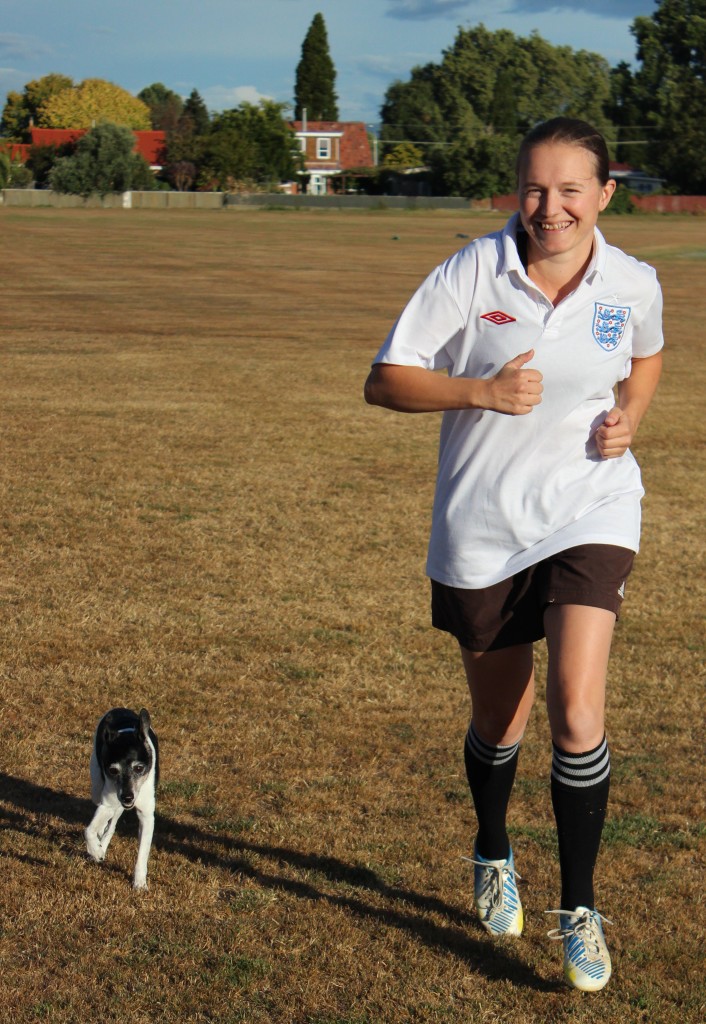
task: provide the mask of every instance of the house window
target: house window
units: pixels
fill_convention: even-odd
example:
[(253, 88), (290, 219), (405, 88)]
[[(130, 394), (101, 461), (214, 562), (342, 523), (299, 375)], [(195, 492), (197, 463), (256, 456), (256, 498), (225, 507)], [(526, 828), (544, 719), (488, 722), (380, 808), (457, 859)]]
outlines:
[(317, 159), (329, 159), (331, 154), (331, 140), (328, 138), (317, 138)]

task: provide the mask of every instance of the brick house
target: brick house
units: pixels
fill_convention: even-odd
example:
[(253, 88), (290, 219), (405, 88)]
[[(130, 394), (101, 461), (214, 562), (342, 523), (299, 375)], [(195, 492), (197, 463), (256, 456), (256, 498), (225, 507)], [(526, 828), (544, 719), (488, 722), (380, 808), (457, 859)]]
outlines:
[[(6, 148), (10, 153), (11, 159), (17, 159), (24, 163), (28, 157), (32, 146), (57, 146), (76, 142), (89, 129), (58, 129), (30, 127), (31, 142), (25, 144), (7, 143)], [(162, 131), (141, 131), (135, 130), (135, 152), (139, 153), (148, 163), (153, 171), (157, 171), (161, 169), (164, 159), (164, 153), (166, 142), (166, 134)]]
[(357, 168), (373, 166), (373, 158), (366, 128), (364, 122), (332, 122), (304, 120), (289, 122), (290, 128), (294, 131), (304, 156), (304, 169), (298, 173), (306, 182), (302, 182), (303, 190), (314, 195), (325, 195), (334, 191), (334, 179), (345, 177), (345, 172)]

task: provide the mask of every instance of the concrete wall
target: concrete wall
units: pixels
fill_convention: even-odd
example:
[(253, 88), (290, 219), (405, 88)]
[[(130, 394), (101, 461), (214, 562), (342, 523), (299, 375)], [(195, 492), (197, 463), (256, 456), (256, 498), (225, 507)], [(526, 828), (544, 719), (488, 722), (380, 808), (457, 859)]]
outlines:
[[(133, 209), (228, 209), (268, 207), (277, 208), (361, 209), (369, 210), (386, 209), (433, 209), (468, 210), (473, 205), (464, 198), (342, 195), (317, 196), (274, 194), (231, 195), (223, 193), (175, 192), (166, 191), (132, 192), (85, 198), (42, 190), (25, 189), (0, 191), (0, 202), (7, 206), (25, 207)], [(489, 204), (482, 207), (489, 209)]]
[(467, 210), (471, 208), (470, 200), (455, 197), (391, 196), (376, 196), (341, 194), (321, 196), (275, 194), (252, 194), (250, 195), (225, 195), (226, 205), (229, 208), (266, 206), (272, 208), (362, 209), (367, 210), (398, 209), (434, 209)]
[(16, 207), (90, 208), (117, 209), (189, 209), (193, 210), (222, 209), (224, 205), (224, 193), (204, 193), (157, 191), (117, 193), (109, 194), (102, 198), (96, 195), (86, 198), (43, 190), (25, 189), (0, 191), (0, 204)]

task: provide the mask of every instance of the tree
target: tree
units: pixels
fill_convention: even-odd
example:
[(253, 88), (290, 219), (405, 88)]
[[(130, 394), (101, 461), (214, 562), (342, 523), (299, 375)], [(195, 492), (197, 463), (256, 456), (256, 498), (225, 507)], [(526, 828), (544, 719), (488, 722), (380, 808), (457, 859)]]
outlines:
[(133, 151), (135, 142), (133, 131), (125, 127), (107, 123), (103, 123), (91, 129), (79, 139), (74, 154), (57, 160), (49, 174), (49, 186), (55, 191), (87, 196), (95, 192), (103, 196), (112, 192), (123, 192), (132, 189), (150, 189), (155, 187), (154, 178), (145, 160)]
[(423, 162), (423, 155), (421, 149), (408, 142), (403, 142), (398, 144), (386, 154), (383, 160), (383, 166), (393, 169), (403, 169), (420, 166)]
[(107, 123), (137, 130), (147, 130), (151, 128), (150, 110), (147, 105), (124, 89), (102, 79), (86, 79), (80, 85), (66, 89), (49, 97), (39, 108), (40, 125), (44, 127), (63, 128), (86, 128), (103, 123)]
[(496, 77), (490, 114), (490, 123), (496, 132), (514, 137), (517, 133), (518, 123), (517, 103), (515, 92), (514, 77), (508, 68), (501, 68)]
[(431, 63), (425, 66), (412, 68), (410, 82), (395, 81), (387, 90), (381, 112), (382, 123), (381, 140), (395, 142), (408, 140), (418, 143), (439, 143), (445, 141), (449, 130), (440, 103), (438, 82), (440, 69)]
[(413, 69), (409, 83), (396, 82), (388, 89), (382, 109), (381, 139), (425, 144), (425, 162), (433, 168), (434, 187), (446, 193), (481, 197), (515, 188), (515, 156), (521, 136), (537, 122), (561, 114), (586, 118), (610, 136), (613, 130), (604, 108), (610, 97), (609, 64), (599, 55), (552, 45), (535, 33), (521, 39), (508, 30), (491, 31), (480, 25), (467, 29), (460, 29), (452, 45), (443, 52), (441, 63)]
[(0, 127), (0, 131), (3, 136), (20, 141), (26, 138), (31, 124), (41, 125), (40, 110), (51, 97), (73, 87), (73, 79), (57, 73), (51, 73), (26, 84), (22, 93), (14, 92), (8, 93)]
[(183, 111), (184, 104), (182, 98), (176, 93), (161, 83), (154, 83), (139, 92), (137, 98), (147, 105), (150, 111), (151, 125), (154, 130), (170, 131), (175, 129)]
[(4, 189), (8, 187), (11, 179), (12, 169), (12, 162), (8, 152), (0, 150), (0, 190)]
[[(616, 141), (616, 160), (641, 168), (647, 164), (647, 148), (644, 141), (648, 132), (646, 124), (646, 111), (643, 111), (638, 95), (636, 80), (629, 63), (622, 61), (610, 71), (610, 97), (604, 109), (615, 127)], [(616, 207), (615, 196), (608, 209), (612, 210)]]
[(61, 158), (73, 155), (76, 149), (76, 142), (72, 141), (56, 145), (32, 145), (26, 163), (33, 176), (36, 188), (44, 189), (48, 187), (49, 176), (54, 165)]
[[(204, 141), (209, 132), (211, 123), (208, 111), (204, 102), (198, 91), (194, 88), (185, 102), (180, 116), (174, 128), (167, 132), (166, 146), (167, 164), (174, 165), (186, 162), (196, 166), (200, 163), (204, 146)], [(180, 173), (180, 180), (185, 181), (184, 176)]]
[(186, 101), (184, 105), (182, 114), (181, 121), (188, 119), (190, 121), (193, 132), (197, 135), (202, 135), (206, 133), (210, 126), (210, 117), (205, 102), (197, 90), (193, 89)]
[(167, 165), (164, 169), (164, 177), (171, 187), (177, 191), (183, 192), (191, 189), (197, 177), (197, 169), (195, 164), (189, 161), (181, 160)]
[(635, 76), (635, 87), (638, 104), (645, 113), (649, 132), (646, 169), (667, 179), (669, 184), (685, 193), (700, 194), (706, 191), (706, 27), (706, 0), (661, 0), (653, 16), (635, 18), (631, 30), (638, 43), (637, 59), (642, 64)]
[(244, 103), (237, 108), (222, 112), (213, 119), (209, 132), (202, 141), (200, 181), (216, 188), (229, 188), (234, 181), (251, 180), (260, 184), (291, 179), (296, 172), (300, 154), (294, 134), (287, 126), (283, 116), (285, 105), (262, 100), (258, 106)]
[(330, 55), (326, 26), (322, 15), (318, 12), (313, 19), (302, 45), (300, 61), (296, 68), (295, 91), (295, 120), (302, 120), (304, 108), (310, 120), (334, 121), (338, 119), (337, 97), (335, 91), (336, 71)]

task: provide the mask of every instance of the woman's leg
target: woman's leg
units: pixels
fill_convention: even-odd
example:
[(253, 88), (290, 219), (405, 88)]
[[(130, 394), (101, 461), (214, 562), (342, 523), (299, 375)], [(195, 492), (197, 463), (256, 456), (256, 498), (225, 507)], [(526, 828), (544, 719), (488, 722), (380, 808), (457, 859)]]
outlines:
[(593, 875), (605, 819), (610, 781), (610, 758), (605, 736), (604, 713), (607, 669), (615, 620), (615, 614), (604, 609), (578, 605), (550, 605), (544, 615), (549, 659), (547, 686), (547, 705), (553, 745), (551, 790), (558, 835), (562, 885), (561, 908), (572, 910), (579, 906), (594, 909)]
[(475, 653), (462, 648), (462, 655), (472, 701), (472, 720), (467, 733), (464, 751), (466, 771), (478, 822), (476, 853), (487, 860), (506, 860), (509, 855), (509, 842), (506, 829), (506, 814), (515, 776), (520, 742), (532, 707), (534, 692), (533, 651), (531, 643), (491, 652)]

